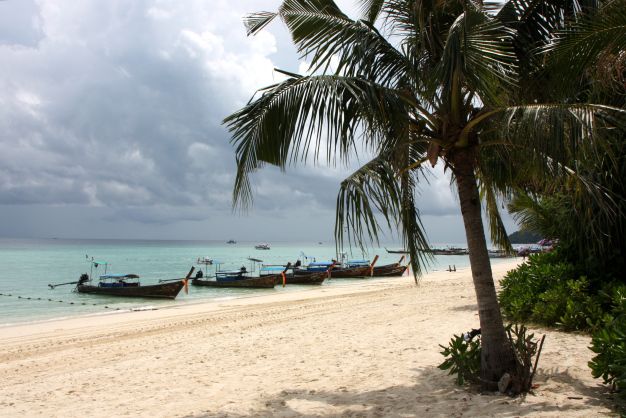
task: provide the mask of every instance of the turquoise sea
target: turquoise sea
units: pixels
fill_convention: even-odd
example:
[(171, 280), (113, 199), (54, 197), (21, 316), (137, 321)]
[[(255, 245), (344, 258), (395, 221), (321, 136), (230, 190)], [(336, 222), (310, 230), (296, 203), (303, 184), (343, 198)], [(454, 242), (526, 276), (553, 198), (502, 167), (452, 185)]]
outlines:
[[(201, 301), (215, 301), (255, 295), (302, 290), (301, 286), (294, 285), (269, 289), (198, 288), (190, 286), (188, 295), (182, 291), (176, 300), (129, 299), (73, 293), (74, 285), (60, 286), (51, 290), (47, 285), (78, 280), (81, 273), (90, 273), (90, 259), (108, 262), (108, 273), (134, 273), (140, 275), (142, 284), (155, 284), (160, 279), (172, 279), (185, 276), (199, 257), (206, 257), (223, 262), (222, 269), (237, 269), (244, 265), (250, 270), (249, 257), (261, 259), (267, 264), (283, 264), (297, 259), (301, 253), (314, 257), (319, 261), (337, 258), (334, 244), (271, 242), (271, 251), (256, 250), (253, 242), (240, 242), (233, 244), (211, 241), (167, 241), (109, 240), (25, 239), (0, 239), (0, 326), (25, 322), (47, 320), (80, 315), (98, 315), (134, 309), (151, 309)], [(376, 254), (380, 256), (378, 264), (386, 264), (398, 261), (401, 255), (387, 253), (384, 248), (376, 248), (364, 254), (354, 249), (348, 257), (352, 259), (373, 258)], [(457, 267), (466, 267), (469, 263), (468, 256), (436, 256), (430, 271), (444, 269), (453, 264)], [(323, 286), (344, 286), (363, 279), (336, 279), (325, 282)], [(99, 266), (94, 276), (104, 273), (103, 266)], [(389, 244), (387, 248), (396, 249), (400, 246)], [(412, 280), (405, 276), (397, 280)]]

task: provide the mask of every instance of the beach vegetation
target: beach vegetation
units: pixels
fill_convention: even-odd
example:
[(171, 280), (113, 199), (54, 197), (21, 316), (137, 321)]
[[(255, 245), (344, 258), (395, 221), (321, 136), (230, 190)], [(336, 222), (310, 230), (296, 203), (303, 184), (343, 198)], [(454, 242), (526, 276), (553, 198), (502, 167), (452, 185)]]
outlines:
[[(515, 356), (515, 369), (503, 376), (499, 382), (499, 390), (504, 393), (516, 394), (529, 391), (532, 387), (532, 382), (539, 359), (545, 336), (538, 340), (533, 333), (529, 333), (525, 325), (509, 324), (506, 328), (507, 337)], [(439, 345), (442, 349), (441, 354), (446, 358), (437, 368), (447, 371), (449, 375), (454, 375), (456, 384), (460, 385), (480, 383), (481, 349), (481, 338), (479, 330), (473, 330), (459, 335), (454, 335), (447, 346)]]
[(511, 195), (514, 186), (531, 186), (540, 179), (565, 179), (584, 194), (604, 205), (603, 194), (576, 174), (574, 161), (592, 151), (592, 146), (621, 119), (621, 109), (613, 106), (599, 106), (590, 101), (543, 101), (538, 94), (545, 90), (546, 75), (538, 70), (548, 54), (558, 55), (547, 47), (555, 44), (552, 34), (564, 28), (582, 12), (575, 1), (556, 2), (549, 7), (513, 0), (497, 6), (466, 0), (429, 0), (418, 2), (407, 0), (361, 1), (362, 17), (351, 19), (331, 0), (284, 0), (276, 12), (256, 12), (245, 19), (249, 34), (256, 34), (277, 18), (286, 25), (300, 54), (311, 64), (307, 74), (278, 70), (284, 79), (259, 91), (248, 104), (225, 119), (236, 151), (237, 171), (234, 187), (234, 205), (247, 208), (252, 202), (251, 174), (268, 163), (284, 170), (288, 165), (324, 161), (330, 164), (345, 163), (361, 152), (372, 157), (339, 185), (335, 231), (338, 247), (346, 242), (364, 247), (377, 240), (382, 227), (398, 229), (411, 258), (412, 270), (417, 278), (429, 260), (428, 243), (419, 212), (419, 185), (428, 180), (429, 168), (439, 164), (451, 173), (464, 223), (481, 329), (480, 383), (485, 389), (493, 388), (504, 374), (515, 372), (517, 365), (514, 349), (504, 327), (491, 270), (482, 215), (484, 203), (492, 243), (508, 251), (513, 251), (500, 215), (499, 203)]
[(604, 383), (611, 385), (612, 389), (618, 392), (621, 397), (626, 397), (626, 286), (623, 285), (614, 289), (611, 296), (614, 306), (612, 312), (604, 320), (602, 326), (592, 335), (592, 343), (590, 349), (596, 354), (589, 364), (592, 374), (596, 378), (602, 378)]
[(604, 285), (598, 277), (590, 278), (581, 273), (575, 266), (563, 260), (559, 250), (555, 252), (531, 255), (528, 261), (507, 273), (500, 283), (501, 287), (499, 294), (502, 309), (507, 318), (517, 322), (530, 322), (559, 327), (565, 330), (588, 330), (594, 327), (602, 319), (608, 303), (598, 294)]
[(481, 359), (480, 338), (480, 334), (470, 338), (469, 334), (463, 334), (459, 335), (454, 335), (447, 346), (439, 345), (444, 350), (440, 353), (446, 358), (437, 368), (447, 371), (449, 375), (455, 376), (455, 381), (457, 385), (463, 385), (466, 383), (477, 383), (479, 379)]

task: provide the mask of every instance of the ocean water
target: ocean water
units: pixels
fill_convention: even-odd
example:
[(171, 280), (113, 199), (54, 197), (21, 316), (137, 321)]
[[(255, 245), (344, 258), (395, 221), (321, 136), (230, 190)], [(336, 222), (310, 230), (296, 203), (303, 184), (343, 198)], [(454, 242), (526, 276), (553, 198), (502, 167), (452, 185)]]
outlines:
[[(215, 301), (264, 294), (302, 290), (302, 286), (277, 286), (273, 289), (241, 289), (189, 287), (189, 294), (181, 292), (176, 300), (131, 299), (73, 293), (74, 285), (60, 286), (50, 290), (48, 284), (76, 281), (82, 273), (92, 273), (94, 277), (104, 273), (103, 265), (91, 272), (89, 260), (107, 261), (107, 273), (134, 273), (140, 275), (142, 284), (157, 284), (159, 279), (172, 279), (184, 277), (192, 266), (201, 267), (195, 264), (198, 257), (206, 257), (223, 262), (221, 269), (238, 269), (244, 264), (249, 271), (252, 265), (246, 258), (251, 257), (263, 260), (265, 264), (284, 264), (289, 261), (294, 262), (302, 252), (321, 261), (336, 258), (335, 244), (271, 242), (271, 251), (255, 250), (253, 242), (241, 242), (229, 245), (224, 242), (206, 241), (79, 240), (54, 239), (0, 239), (0, 326), (24, 322), (48, 320), (81, 315), (99, 315), (131, 310), (160, 309), (181, 304), (203, 301)], [(387, 253), (384, 248), (376, 248), (363, 255), (360, 250), (354, 250), (348, 255), (350, 259), (373, 258), (376, 254), (380, 256), (377, 264), (382, 265), (398, 261), (401, 255)], [(448, 265), (454, 265), (458, 268), (469, 266), (468, 256), (437, 256), (428, 270), (448, 269)], [(326, 281), (322, 286), (344, 286), (363, 279), (337, 279)], [(397, 280), (412, 280), (405, 276)], [(387, 245), (391, 249), (400, 245)]]

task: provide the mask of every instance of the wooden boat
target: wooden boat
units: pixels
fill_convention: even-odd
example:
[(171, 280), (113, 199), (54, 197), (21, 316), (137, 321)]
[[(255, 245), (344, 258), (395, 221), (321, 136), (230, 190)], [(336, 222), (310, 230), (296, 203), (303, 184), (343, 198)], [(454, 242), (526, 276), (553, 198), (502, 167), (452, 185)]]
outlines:
[(373, 269), (373, 276), (378, 277), (391, 277), (402, 276), (406, 271), (409, 265), (401, 265), (402, 262), (405, 257), (403, 255), (397, 263), (396, 263), (379, 266), (375, 266)]
[(359, 260), (360, 264), (350, 264), (350, 262), (338, 267), (336, 261), (328, 262), (313, 262), (304, 268), (294, 270), (294, 275), (299, 276), (303, 276), (307, 274), (318, 273), (325, 273), (331, 277), (329, 278), (361, 278), (370, 276), (372, 267), (375, 263), (378, 257), (377, 255), (372, 265), (367, 261), (363, 260)]
[(404, 275), (408, 267), (407, 265), (390, 264), (388, 265), (378, 266), (373, 268), (373, 277), (395, 277)]
[(283, 274), (285, 275), (284, 280), (285, 284), (302, 284), (319, 285), (323, 283), (326, 278), (328, 278), (328, 271), (312, 272), (308, 272), (303, 269), (294, 269), (290, 262), (286, 265), (262, 265), (259, 271), (260, 277), (274, 277), (275, 283), (277, 285), (283, 285)]
[[(263, 276), (251, 276), (250, 273), (255, 271), (254, 265), (263, 261), (253, 258), (248, 258), (252, 263), (250, 271), (244, 266), (237, 270), (220, 270), (221, 261), (211, 260), (211, 264), (216, 264), (215, 274), (209, 281), (209, 278), (205, 279), (201, 269), (192, 281), (192, 285), (197, 286), (239, 288), (273, 288), (275, 283), (275, 277)], [(205, 264), (205, 268), (209, 265)]]
[[(305, 271), (297, 273), (299, 274), (291, 273), (286, 275), (286, 284), (294, 284), (317, 285), (321, 285), (328, 277), (328, 272), (303, 272)], [(276, 284), (282, 284), (282, 276), (278, 275), (276, 280)]]
[(191, 283), (196, 286), (219, 287), (244, 288), (273, 288), (275, 285), (275, 276), (252, 277), (242, 276), (241, 278), (227, 279), (206, 280), (201, 278), (194, 278)]
[[(108, 262), (97, 261), (92, 258), (87, 260), (91, 266), (90, 274), (82, 274), (78, 282), (63, 283), (66, 284), (76, 284), (75, 291), (79, 293), (94, 294), (123, 297), (158, 298), (175, 299), (182, 289), (187, 286), (187, 281), (194, 270), (193, 266), (185, 278), (161, 281), (159, 284), (151, 285), (141, 285), (138, 274), (115, 274), (107, 273)], [(104, 274), (99, 276), (98, 285), (92, 284), (92, 280), (94, 273), (100, 266), (104, 266)], [(49, 285), (51, 289), (59, 285)]]
[(345, 267), (335, 268), (330, 271), (331, 278), (352, 278), (369, 277), (371, 274), (371, 270), (370, 266), (363, 266), (361, 267)]
[(185, 285), (186, 278), (166, 283), (161, 283), (153, 285), (141, 285), (138, 280), (139, 276), (132, 274), (123, 275), (119, 274), (109, 274), (100, 276), (100, 280), (98, 285), (87, 284), (89, 278), (85, 273), (77, 284), (76, 289), (77, 293), (95, 294), (124, 297), (158, 298), (175, 299)]

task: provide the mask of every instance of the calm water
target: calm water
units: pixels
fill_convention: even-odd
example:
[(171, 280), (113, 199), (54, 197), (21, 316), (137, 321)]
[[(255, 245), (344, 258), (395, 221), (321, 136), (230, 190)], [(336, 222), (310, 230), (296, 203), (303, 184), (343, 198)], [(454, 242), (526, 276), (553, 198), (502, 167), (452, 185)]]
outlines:
[[(103, 296), (79, 294), (72, 292), (74, 285), (60, 286), (52, 290), (46, 285), (79, 280), (80, 273), (90, 273), (90, 265), (85, 256), (108, 262), (108, 273), (135, 273), (141, 276), (141, 284), (155, 284), (160, 279), (171, 279), (185, 276), (198, 257), (207, 257), (224, 262), (221, 269), (235, 269), (245, 265), (250, 270), (249, 256), (261, 259), (267, 264), (283, 264), (297, 259), (301, 252), (314, 257), (319, 261), (336, 258), (334, 245), (311, 243), (273, 243), (270, 251), (255, 250), (253, 242), (240, 242), (230, 246), (222, 242), (200, 241), (137, 241), (115, 240), (69, 240), (53, 239), (37, 240), (15, 239), (0, 239), (0, 299), (0, 326), (19, 322), (43, 320), (80, 315), (98, 315), (133, 309), (150, 309), (204, 301), (301, 290), (300, 286), (278, 286), (273, 289), (233, 289), (199, 288), (191, 286), (188, 295), (182, 292), (175, 301), (115, 298)], [(449, 264), (455, 264), (457, 268), (468, 266), (468, 256), (437, 256), (430, 270), (446, 269)], [(400, 255), (387, 253), (384, 249), (376, 249), (364, 255), (359, 251), (353, 252), (350, 258), (372, 258), (377, 253), (380, 257), (378, 264), (385, 264), (398, 261)], [(336, 286), (347, 285), (360, 279), (346, 280), (326, 281), (323, 286)], [(105, 273), (100, 266), (94, 276)], [(388, 248), (400, 248), (391, 244)], [(409, 280), (406, 276), (397, 280)]]

